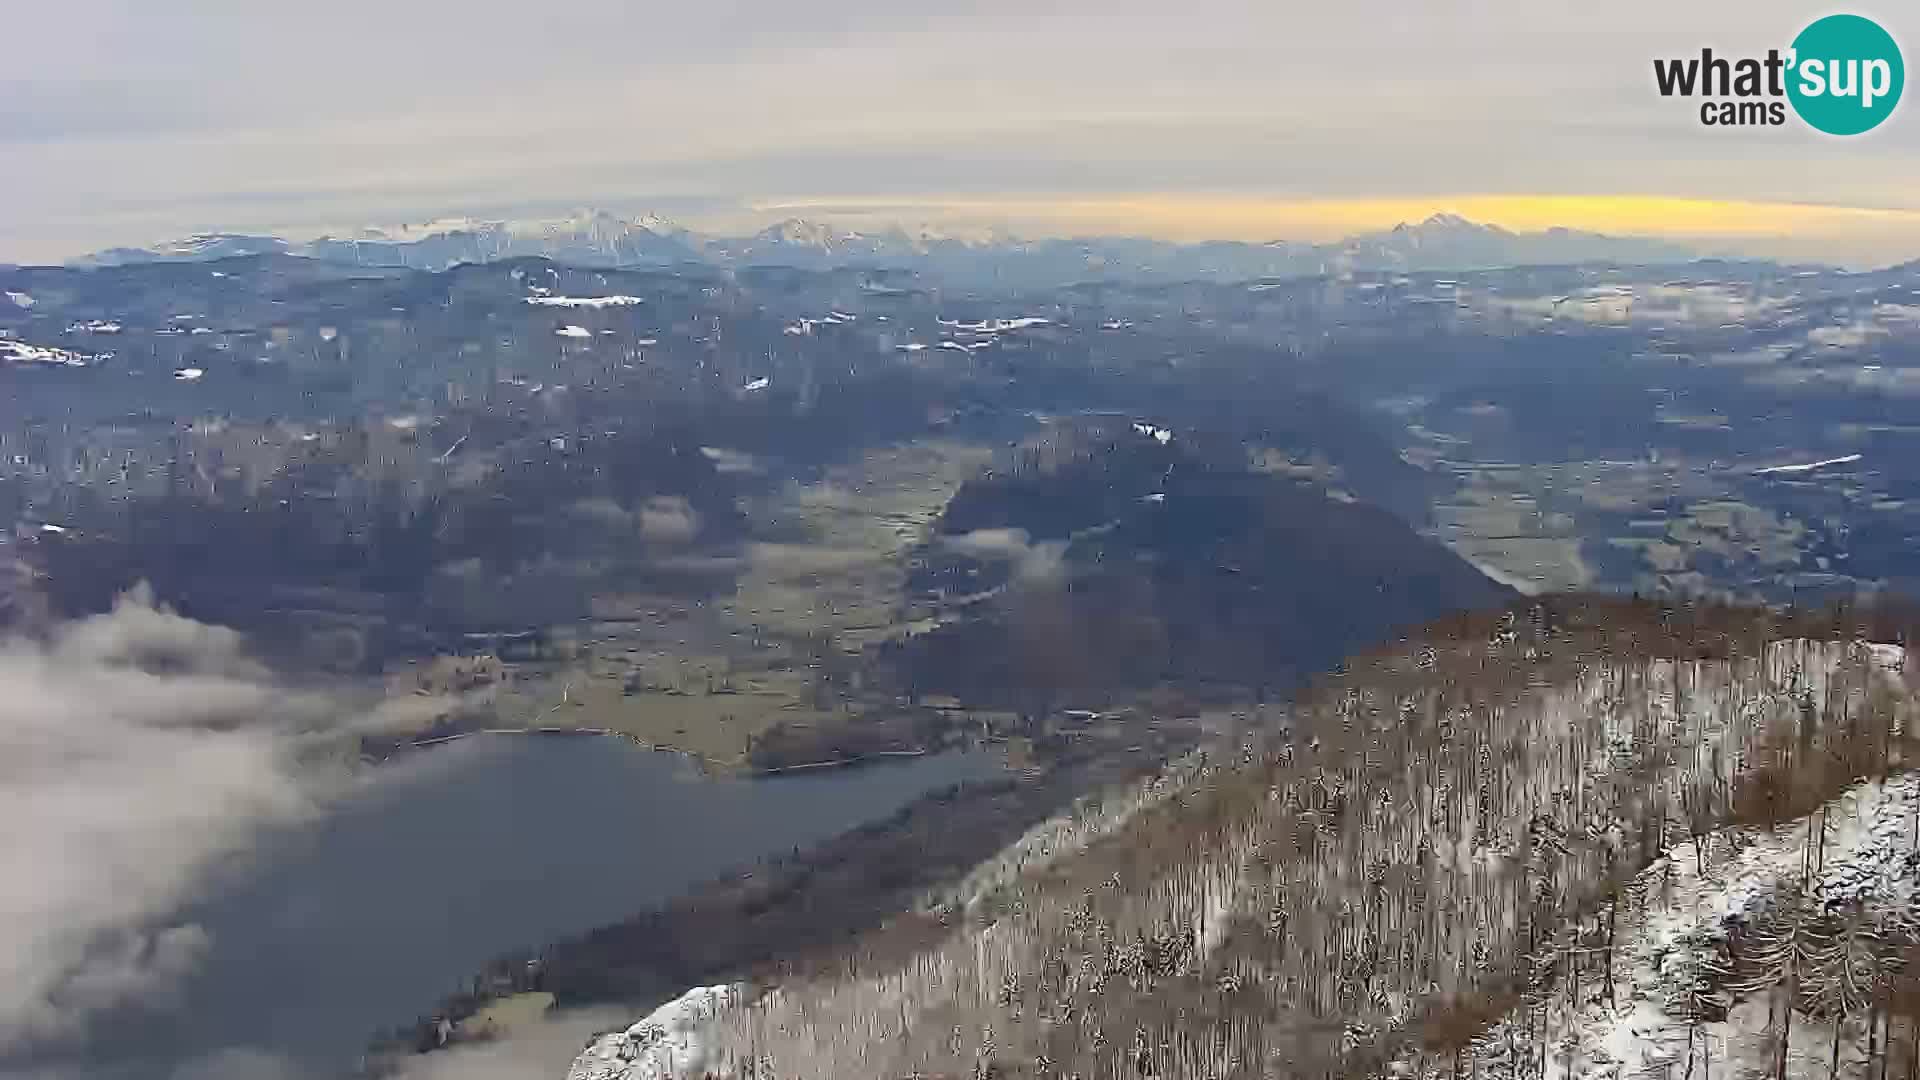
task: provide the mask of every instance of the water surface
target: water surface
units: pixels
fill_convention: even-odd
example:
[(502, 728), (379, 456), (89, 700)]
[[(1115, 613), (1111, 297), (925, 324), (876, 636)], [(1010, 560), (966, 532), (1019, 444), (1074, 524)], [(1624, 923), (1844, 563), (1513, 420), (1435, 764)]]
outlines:
[(353, 1065), (373, 1031), (420, 1015), (503, 951), (539, 945), (620, 920), (736, 866), (819, 841), (890, 813), (928, 790), (992, 772), (986, 757), (954, 754), (748, 781), (702, 779), (682, 759), (602, 737), (502, 737), (468, 739), (380, 766), (376, 779), (311, 828), (279, 835), (257, 865), (186, 916), (209, 930), (214, 946), (177, 1007), (163, 1016), (129, 1017), (97, 1026), (84, 1072), (95, 1076), (167, 1076), (178, 1066), (231, 1047), (257, 1048), (326, 1076)]

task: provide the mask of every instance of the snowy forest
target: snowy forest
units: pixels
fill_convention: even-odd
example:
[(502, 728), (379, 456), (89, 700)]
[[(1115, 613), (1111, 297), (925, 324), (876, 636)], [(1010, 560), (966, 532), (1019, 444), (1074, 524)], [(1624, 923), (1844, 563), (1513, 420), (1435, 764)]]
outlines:
[(1845, 613), (1818, 618), (1731, 607), (1679, 607), (1571, 596), (1453, 621), (1404, 646), (1355, 660), (1300, 699), (1285, 722), (1182, 760), (1152, 781), (1091, 799), (831, 963), (769, 974), (714, 1019), (693, 1075), (803, 1077), (1343, 1076), (1549, 1078), (1917, 1077), (1920, 1063), (1920, 923), (1912, 904), (1920, 863), (1920, 790), (1908, 772), (1920, 747), (1904, 634)]

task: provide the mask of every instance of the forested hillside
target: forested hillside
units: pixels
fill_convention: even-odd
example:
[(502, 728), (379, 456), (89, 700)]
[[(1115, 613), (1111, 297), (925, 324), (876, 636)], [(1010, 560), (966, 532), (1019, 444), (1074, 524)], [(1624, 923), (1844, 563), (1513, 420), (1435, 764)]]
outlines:
[[(751, 1006), (721, 1011), (700, 1060), (760, 1077), (1342, 1076), (1500, 1068), (1515, 1076), (1556, 1075), (1607, 1056), (1556, 1047), (1592, 1027), (1581, 1012), (1632, 999), (1630, 940), (1647, 921), (1649, 866), (1722, 874), (1735, 844), (1778, 843), (1851, 787), (1905, 770), (1913, 762), (1915, 703), (1901, 648), (1867, 643), (1892, 633), (1849, 620), (1814, 622), (1743, 609), (1672, 609), (1626, 601), (1565, 598), (1438, 627), (1423, 643), (1358, 659), (1301, 700), (1289, 725), (1185, 763), (1159, 785), (1113, 794), (977, 872), (971, 884), (844, 956), (839, 971), (782, 976)], [(1706, 1024), (1748, 1000), (1777, 1000), (1776, 1047), (1839, 1015), (1904, 1069), (1916, 1029), (1897, 970), (1912, 946), (1906, 922), (1832, 904), (1814, 843), (1804, 871), (1775, 875), (1771, 914), (1695, 981), (1696, 1015)], [(1870, 938), (1884, 960), (1834, 961), (1832, 941), (1861, 953)], [(1859, 846), (1829, 848), (1828, 875)], [(927, 917), (950, 927), (925, 948)], [(1892, 843), (1884, 824), (1865, 831)]]
[(1315, 486), (1249, 466), (1244, 446), (1195, 448), (1183, 433), (1125, 420), (1055, 426), (1003, 466), (961, 487), (920, 552), (913, 583), (925, 597), (972, 602), (978, 618), (956, 621), (902, 643), (885, 657), (908, 693), (948, 693), (969, 701), (994, 700), (1039, 715), (1060, 704), (1110, 702), (1156, 684), (1239, 699), (1291, 690), (1302, 675), (1331, 668), (1344, 656), (1450, 612), (1498, 605), (1513, 593), (1378, 506), (1336, 499)]

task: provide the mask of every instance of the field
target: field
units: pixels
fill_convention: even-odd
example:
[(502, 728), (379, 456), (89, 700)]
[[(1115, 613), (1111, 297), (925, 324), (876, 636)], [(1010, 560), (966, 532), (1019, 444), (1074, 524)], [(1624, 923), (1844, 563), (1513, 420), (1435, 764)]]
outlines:
[(911, 609), (904, 594), (906, 550), (919, 541), (956, 489), (991, 458), (987, 448), (953, 441), (874, 449), (808, 483), (794, 483), (745, 507), (758, 537), (739, 552), (744, 565), (733, 594), (702, 601), (666, 596), (618, 594), (597, 597), (593, 622), (553, 629), (549, 649), (539, 660), (501, 661), (488, 657), (443, 657), (411, 665), (394, 677), (400, 686), (432, 692), (468, 693), (481, 705), (472, 725), (493, 728), (558, 728), (614, 731), (648, 744), (686, 751), (722, 769), (742, 765), (755, 741), (776, 728), (821, 731), (858, 724), (890, 703), (862, 701), (853, 660), (871, 643), (932, 625), (933, 613)]

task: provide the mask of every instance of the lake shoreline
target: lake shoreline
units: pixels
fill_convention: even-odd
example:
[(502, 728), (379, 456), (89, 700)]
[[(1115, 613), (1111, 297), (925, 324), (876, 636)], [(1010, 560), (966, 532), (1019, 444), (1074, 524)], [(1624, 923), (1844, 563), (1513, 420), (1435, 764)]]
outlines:
[(841, 757), (776, 766), (756, 767), (721, 761), (678, 746), (649, 742), (630, 732), (608, 728), (549, 727), (478, 728), (399, 743), (380, 756), (363, 753), (363, 760), (375, 764), (383, 764), (403, 754), (447, 745), (479, 736), (536, 736), (595, 737), (619, 739), (646, 751), (673, 755), (694, 763), (713, 775), (735, 778), (768, 778), (800, 772), (857, 767), (892, 760), (917, 758), (971, 747), (926, 748), (868, 751)]
[(461, 1042), (460, 1024), (500, 1001), (524, 994), (547, 994), (558, 1009), (615, 1004), (641, 1010), (692, 985), (737, 981), (766, 983), (824, 961), (854, 938), (883, 927), (907, 939), (943, 930), (937, 916), (916, 909), (919, 898), (993, 857), (1038, 823), (1061, 812), (1091, 791), (1136, 780), (1160, 767), (1175, 747), (1150, 755), (1088, 753), (1054, 761), (1052, 766), (962, 782), (921, 794), (895, 811), (820, 842), (737, 869), (684, 891), (673, 899), (579, 936), (503, 955), (432, 1012), (372, 1039), (364, 1077), (392, 1076), (413, 1056)]

